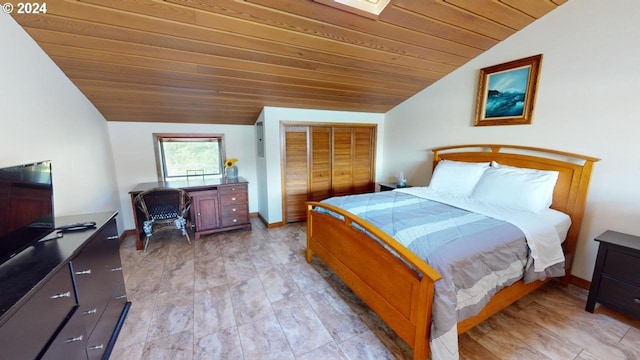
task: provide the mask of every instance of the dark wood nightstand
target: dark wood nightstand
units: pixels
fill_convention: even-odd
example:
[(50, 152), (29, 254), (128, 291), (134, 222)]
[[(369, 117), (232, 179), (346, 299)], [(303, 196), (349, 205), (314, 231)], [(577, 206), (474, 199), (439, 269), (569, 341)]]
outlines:
[[(397, 185), (397, 183), (379, 183), (380, 191), (390, 191), (399, 188)], [(409, 185), (406, 186), (402, 188), (405, 188), (412, 187)]]
[(631, 316), (640, 317), (640, 237), (608, 230), (594, 239), (600, 242), (593, 277), (585, 310), (593, 313), (596, 301)]

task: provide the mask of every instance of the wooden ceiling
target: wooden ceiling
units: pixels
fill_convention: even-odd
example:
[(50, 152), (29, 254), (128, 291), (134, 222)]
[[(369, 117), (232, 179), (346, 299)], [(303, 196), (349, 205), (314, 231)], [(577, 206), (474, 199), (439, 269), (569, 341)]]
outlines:
[(109, 121), (241, 124), (253, 125), (263, 106), (268, 106), (384, 113), (524, 27), (563, 4), (567, 0), (393, 0), (377, 19), (366, 18), (309, 0), (48, 0), (46, 14), (18, 14), (16, 10), (11, 14)]

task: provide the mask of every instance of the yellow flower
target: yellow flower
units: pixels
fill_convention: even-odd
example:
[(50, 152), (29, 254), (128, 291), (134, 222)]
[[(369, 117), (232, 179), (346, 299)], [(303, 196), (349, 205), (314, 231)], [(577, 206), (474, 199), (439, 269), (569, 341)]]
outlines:
[(224, 165), (226, 168), (230, 168), (233, 167), (238, 160), (239, 159), (233, 158), (232, 158), (225, 161)]

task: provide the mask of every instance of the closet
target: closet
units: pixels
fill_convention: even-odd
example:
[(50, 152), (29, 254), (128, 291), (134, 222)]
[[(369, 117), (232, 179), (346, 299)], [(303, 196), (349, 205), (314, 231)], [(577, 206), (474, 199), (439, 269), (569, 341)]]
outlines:
[(282, 124), (281, 131), (282, 146), (284, 150), (282, 159), (284, 222), (306, 221), (306, 201), (319, 201), (329, 197), (370, 192), (374, 191), (376, 134), (376, 125), (366, 124)]

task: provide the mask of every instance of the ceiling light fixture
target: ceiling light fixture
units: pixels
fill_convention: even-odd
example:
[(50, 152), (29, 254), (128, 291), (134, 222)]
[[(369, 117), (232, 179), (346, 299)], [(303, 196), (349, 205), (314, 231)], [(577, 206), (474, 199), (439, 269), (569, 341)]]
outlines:
[(320, 3), (345, 11), (373, 19), (377, 19), (378, 16), (390, 2), (390, 0), (313, 0), (316, 2)]

